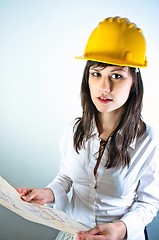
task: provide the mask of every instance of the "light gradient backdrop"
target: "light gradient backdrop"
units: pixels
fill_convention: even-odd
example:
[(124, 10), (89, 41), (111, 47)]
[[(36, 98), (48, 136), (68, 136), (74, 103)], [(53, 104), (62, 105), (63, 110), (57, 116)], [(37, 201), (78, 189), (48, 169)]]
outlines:
[[(44, 187), (53, 179), (57, 172), (60, 158), (58, 146), (59, 140), (65, 125), (75, 117), (79, 116), (81, 112), (79, 93), (82, 75), (85, 62), (75, 59), (74, 56), (82, 54), (85, 46), (86, 41), (90, 33), (98, 22), (109, 16), (119, 16), (126, 17), (143, 29), (145, 36), (147, 40), (149, 65), (148, 69), (141, 70), (145, 89), (143, 113), (144, 119), (158, 130), (159, 126), (158, 101), (159, 103), (158, 83), (159, 69), (158, 65), (159, 47), (159, 30), (158, 32), (159, 20), (158, 14), (159, 8), (159, 2), (156, 0), (136, 0), (130, 1), (122, 0), (118, 1), (112, 0), (13, 0), (0, 0), (0, 175), (10, 182), (13, 186)], [(0, 240), (26, 240), (30, 239), (37, 240), (54, 240), (58, 231), (43, 226), (26, 221), (0, 206)], [(159, 218), (158, 216), (148, 228), (152, 240), (158, 240), (159, 232), (158, 228), (159, 224)]]

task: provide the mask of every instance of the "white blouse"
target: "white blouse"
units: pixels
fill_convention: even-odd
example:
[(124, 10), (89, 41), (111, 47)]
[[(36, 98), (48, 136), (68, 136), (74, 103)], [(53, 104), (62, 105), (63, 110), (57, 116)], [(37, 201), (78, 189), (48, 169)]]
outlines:
[[(108, 169), (105, 168), (106, 157), (104, 152), (99, 166), (96, 175), (94, 175), (94, 170), (96, 163), (100, 142), (98, 135), (97, 128), (93, 133), (91, 138), (87, 141), (84, 148), (78, 154), (75, 150), (73, 144), (73, 128), (75, 121), (72, 121), (65, 130), (60, 143), (61, 157), (59, 172), (56, 177), (47, 187), (51, 188), (55, 195), (55, 202), (54, 207), (65, 211), (73, 218), (91, 228), (99, 224), (121, 220), (127, 225), (127, 239), (132, 240), (140, 240), (144, 239), (144, 227), (152, 221), (159, 208), (159, 158), (157, 147), (157, 142), (151, 128), (147, 126), (146, 134), (140, 140), (136, 140), (130, 145), (129, 150), (131, 158), (131, 162), (129, 167), (116, 167)], [(67, 194), (70, 190), (72, 186), (72, 196), (70, 201)]]

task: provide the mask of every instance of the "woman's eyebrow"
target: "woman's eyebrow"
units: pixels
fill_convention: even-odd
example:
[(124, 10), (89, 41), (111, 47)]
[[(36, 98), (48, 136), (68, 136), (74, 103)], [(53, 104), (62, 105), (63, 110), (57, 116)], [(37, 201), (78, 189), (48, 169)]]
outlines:
[(103, 68), (97, 67), (90, 67), (90, 70), (94, 70), (99, 71)]
[(112, 68), (111, 72), (118, 71), (122, 71), (126, 72), (127, 71), (123, 68), (125, 67), (117, 67), (113, 69)]

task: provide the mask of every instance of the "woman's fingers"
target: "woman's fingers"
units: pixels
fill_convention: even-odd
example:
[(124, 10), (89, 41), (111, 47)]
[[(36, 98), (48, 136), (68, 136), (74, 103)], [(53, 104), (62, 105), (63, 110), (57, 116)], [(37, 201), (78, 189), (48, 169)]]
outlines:
[(21, 196), (21, 197), (24, 201), (29, 202), (33, 200), (39, 200), (39, 197), (41, 200), (40, 196), (39, 189), (27, 188), (16, 188), (16, 189), (19, 193)]
[(33, 189), (34, 188), (16, 188), (16, 191), (22, 196), (29, 194)]
[(110, 240), (110, 235), (109, 234), (99, 235), (94, 235), (86, 233), (87, 234), (77, 234), (76, 239), (77, 240)]

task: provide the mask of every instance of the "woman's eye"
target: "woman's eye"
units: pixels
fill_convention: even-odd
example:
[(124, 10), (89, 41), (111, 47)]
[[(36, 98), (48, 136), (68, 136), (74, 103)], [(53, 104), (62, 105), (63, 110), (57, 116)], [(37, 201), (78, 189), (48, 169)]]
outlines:
[(92, 72), (91, 74), (92, 76), (97, 78), (100, 77), (101, 77), (101, 73), (97, 72)]
[(115, 73), (111, 75), (112, 80), (113, 79), (116, 79), (117, 80), (122, 78), (123, 77), (119, 74)]

